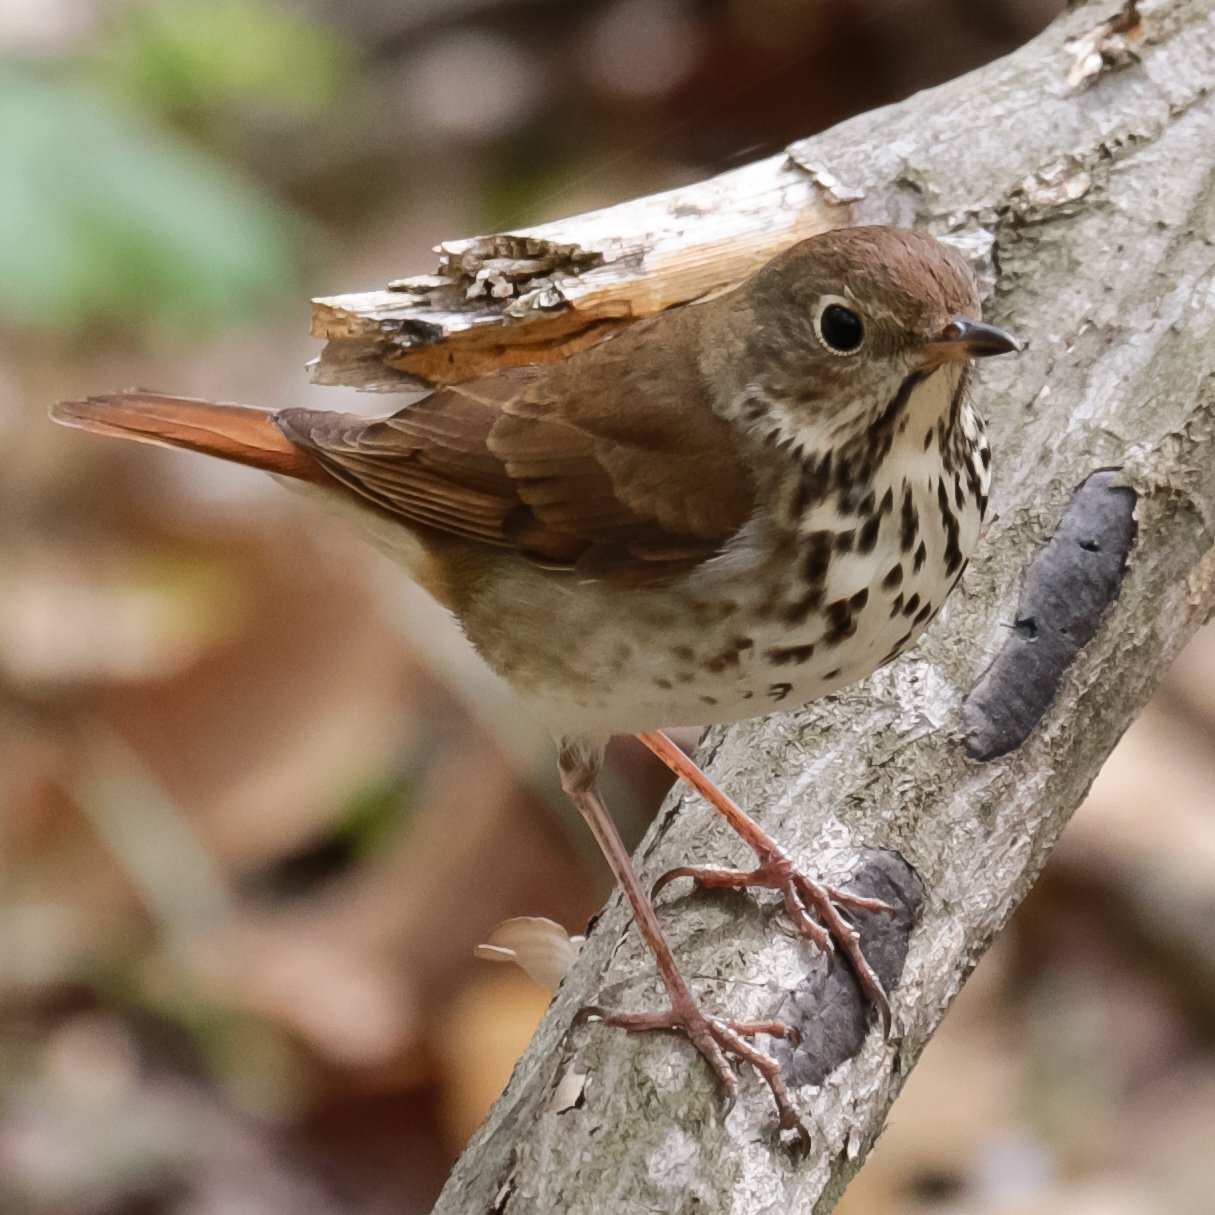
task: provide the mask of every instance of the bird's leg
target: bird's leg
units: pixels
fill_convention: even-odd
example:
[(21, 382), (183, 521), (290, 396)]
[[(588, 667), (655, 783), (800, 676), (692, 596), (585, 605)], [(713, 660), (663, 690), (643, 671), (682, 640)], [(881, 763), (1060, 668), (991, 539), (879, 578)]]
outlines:
[(736, 1081), (728, 1060), (732, 1056), (751, 1064), (767, 1082), (775, 1100), (782, 1129), (794, 1129), (807, 1144), (809, 1135), (792, 1105), (776, 1060), (745, 1040), (745, 1036), (764, 1034), (795, 1039), (797, 1032), (779, 1021), (744, 1022), (713, 1017), (699, 1006), (662, 933), (653, 905), (637, 874), (627, 850), (595, 786), (602, 760), (602, 748), (579, 739), (564, 739), (559, 742), (559, 765), (563, 788), (587, 822), (631, 906), (635, 922), (654, 955), (672, 1005), (668, 1011), (651, 1014), (615, 1013), (593, 1006), (582, 1009), (580, 1017), (592, 1016), (627, 1031), (667, 1030), (684, 1033), (717, 1074), (732, 1104)]
[(841, 913), (841, 909), (892, 912), (893, 908), (879, 900), (859, 897), (815, 881), (797, 869), (784, 849), (731, 799), (720, 790), (693, 761), (661, 731), (640, 732), (635, 736), (678, 776), (684, 779), (720, 813), (756, 854), (758, 866), (750, 871), (688, 866), (670, 870), (657, 880), (652, 895), (677, 877), (690, 877), (704, 887), (729, 888), (765, 887), (780, 891), (786, 911), (797, 932), (831, 954), (837, 945), (850, 962), (863, 992), (877, 1010), (886, 1033), (890, 1028), (890, 1006), (883, 986), (864, 956), (856, 927)]

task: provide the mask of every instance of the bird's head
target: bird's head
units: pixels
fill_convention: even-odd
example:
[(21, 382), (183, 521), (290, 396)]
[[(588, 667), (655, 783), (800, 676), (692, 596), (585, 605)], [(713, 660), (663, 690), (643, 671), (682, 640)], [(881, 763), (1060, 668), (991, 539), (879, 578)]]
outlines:
[(946, 405), (964, 383), (971, 360), (1020, 350), (1020, 343), (1005, 331), (983, 322), (975, 278), (960, 254), (928, 235), (912, 230), (875, 226), (834, 230), (798, 243), (769, 262), (746, 284), (743, 294), (750, 312), (744, 383), (737, 388), (753, 401), (752, 412), (758, 414), (760, 402), (769, 402), (783, 429), (800, 432), (811, 445), (834, 442), (872, 426), (907, 404), (916, 388), (938, 378), (944, 391), (927, 394)]

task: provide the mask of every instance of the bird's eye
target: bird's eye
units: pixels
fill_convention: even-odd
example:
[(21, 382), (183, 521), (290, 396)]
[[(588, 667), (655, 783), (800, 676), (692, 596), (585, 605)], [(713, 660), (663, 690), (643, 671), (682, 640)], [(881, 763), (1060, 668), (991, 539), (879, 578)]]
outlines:
[(815, 325), (818, 336), (825, 348), (832, 354), (847, 355), (855, 353), (861, 346), (864, 336), (864, 327), (860, 315), (845, 303), (837, 301), (828, 301), (821, 307), (816, 319)]

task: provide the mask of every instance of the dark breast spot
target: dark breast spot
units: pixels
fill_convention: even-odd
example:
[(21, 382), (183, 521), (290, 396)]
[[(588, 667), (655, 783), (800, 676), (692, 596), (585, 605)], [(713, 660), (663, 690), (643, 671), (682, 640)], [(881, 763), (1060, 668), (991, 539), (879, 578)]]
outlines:
[(805, 581), (812, 586), (820, 586), (825, 583), (829, 569), (835, 537), (833, 531), (821, 530), (808, 534), (803, 541), (804, 554), (802, 564), (802, 571)]
[(947, 575), (953, 575), (961, 572), (964, 560), (958, 542), (958, 529), (956, 524), (948, 530), (945, 551), (945, 569)]
[(719, 674), (730, 668), (738, 668), (741, 664), (741, 655), (755, 645), (751, 638), (736, 637), (729, 645), (705, 661), (703, 665), (704, 669), (714, 674)]
[(915, 551), (913, 563), (913, 572), (918, 573), (924, 566), (926, 559), (926, 544), (921, 540)]
[(797, 499), (803, 511), (826, 500), (831, 484), (833, 456), (832, 451), (828, 450), (820, 456), (809, 454), (803, 459), (797, 494)]
[(827, 626), (822, 639), (827, 646), (835, 646), (855, 634), (857, 627), (851, 599), (840, 599), (828, 604), (825, 611)]
[(882, 589), (889, 591), (894, 591), (902, 584), (904, 576), (903, 568), (901, 563), (893, 566), (885, 575), (882, 582)]
[(782, 617), (786, 624), (792, 627), (797, 627), (805, 623), (811, 613), (819, 610), (823, 602), (824, 592), (822, 586), (816, 586), (807, 591), (800, 599), (786, 606)]
[(857, 543), (857, 552), (861, 554), (867, 554), (872, 552), (876, 546), (881, 520), (880, 515), (875, 514), (864, 524), (859, 533)]
[(768, 660), (777, 665), (801, 664), (807, 661), (813, 656), (815, 649), (814, 643), (795, 646), (769, 648), (765, 653)]
[(774, 700), (779, 702), (784, 700), (792, 690), (793, 685), (785, 682), (771, 684), (768, 690), (768, 695)]
[(901, 509), (900, 524), (900, 544), (902, 552), (910, 552), (914, 546), (918, 533), (918, 512), (914, 502), (911, 487), (905, 482)]
[(946, 572), (951, 574), (960, 569), (963, 560), (959, 543), (959, 523), (951, 508), (943, 478), (938, 480), (938, 501), (941, 511), (943, 528), (945, 532), (946, 541), (944, 553)]
[(920, 607), (921, 601), (920, 595), (917, 593), (911, 596), (906, 602), (902, 612), (906, 616), (914, 616)]
[(937, 497), (943, 524), (947, 526), (949, 521), (953, 518), (948, 494), (943, 477), (939, 477), (937, 481)]
[(803, 458), (801, 472), (794, 490), (790, 506), (792, 521), (796, 522), (810, 509), (826, 500), (830, 487), (832, 452), (828, 451), (820, 457), (814, 454), (810, 454)]
[(843, 483), (838, 494), (837, 505), (841, 514), (849, 514), (864, 518), (868, 517), (876, 508), (876, 499), (874, 490), (866, 484), (865, 468), (857, 469), (857, 475)]

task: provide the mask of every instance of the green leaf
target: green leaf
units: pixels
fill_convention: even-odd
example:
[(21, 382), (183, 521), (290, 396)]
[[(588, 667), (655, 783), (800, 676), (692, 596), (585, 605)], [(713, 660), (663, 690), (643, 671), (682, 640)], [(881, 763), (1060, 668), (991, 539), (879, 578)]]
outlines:
[(104, 82), (145, 107), (194, 127), (205, 126), (216, 111), (243, 111), (249, 106), (275, 106), (294, 113), (317, 114), (330, 105), (353, 74), (355, 52), (334, 30), (265, 0), (162, 0), (155, 4), (128, 5), (115, 10), (101, 45), (96, 66)]
[(292, 282), (292, 215), (271, 203), (228, 166), (145, 121), (97, 88), (0, 61), (0, 318), (20, 328), (72, 330), (100, 322), (167, 329), (232, 323), (282, 297)]

